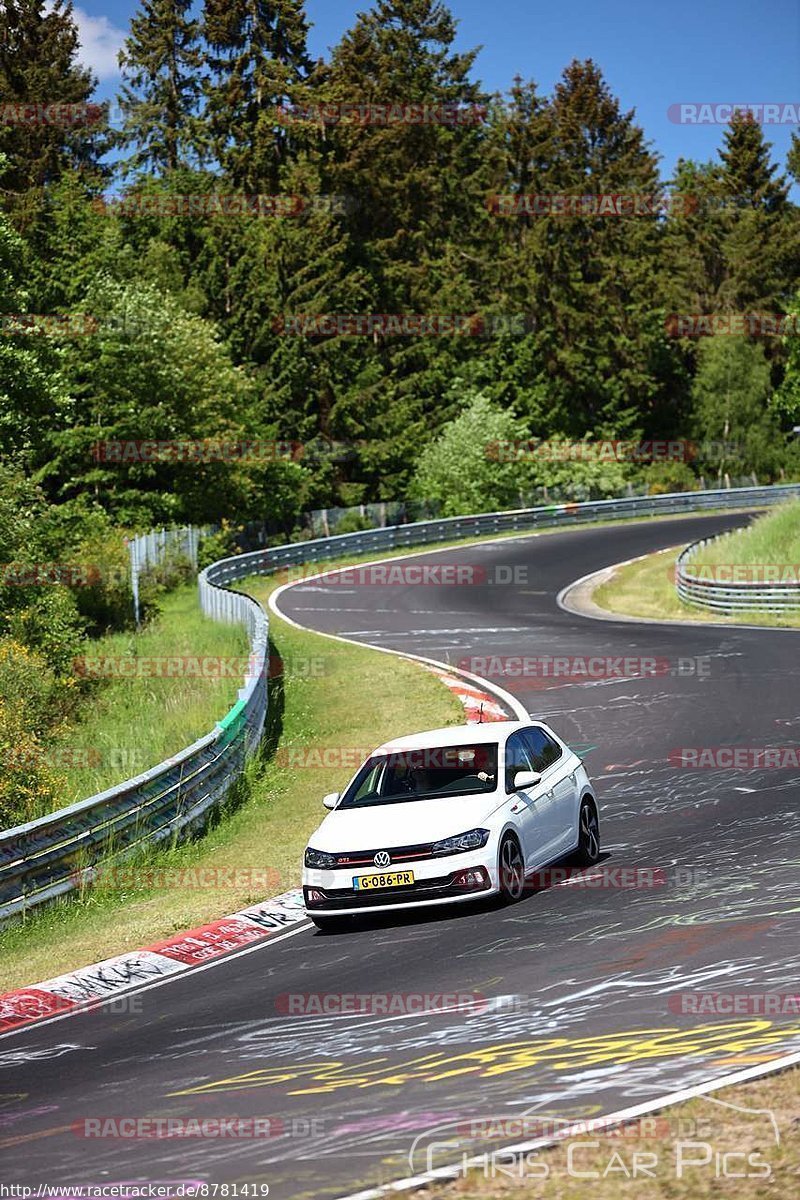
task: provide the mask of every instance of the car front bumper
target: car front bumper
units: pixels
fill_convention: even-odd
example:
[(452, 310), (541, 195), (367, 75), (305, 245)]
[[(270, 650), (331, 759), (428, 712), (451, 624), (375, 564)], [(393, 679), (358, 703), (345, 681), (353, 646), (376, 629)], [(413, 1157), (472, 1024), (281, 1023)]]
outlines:
[[(494, 850), (490, 851), (490, 844), (478, 851), (406, 863), (394, 862), (384, 871), (365, 867), (329, 870), (305, 868), (303, 872), (303, 893), (306, 910), (309, 915), (354, 915), (359, 913), (388, 911), (419, 906), (462, 902), (495, 893), (498, 889)], [(352, 883), (355, 875), (384, 874), (388, 871), (394, 872), (413, 871), (414, 883), (372, 890), (357, 890)]]

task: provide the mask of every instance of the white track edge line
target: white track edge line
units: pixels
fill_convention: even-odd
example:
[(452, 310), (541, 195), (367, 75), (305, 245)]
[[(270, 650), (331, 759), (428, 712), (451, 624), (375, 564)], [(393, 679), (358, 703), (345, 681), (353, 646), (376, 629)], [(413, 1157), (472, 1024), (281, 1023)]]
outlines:
[[(219, 966), (229, 962), (233, 959), (258, 951), (306, 931), (311, 928), (311, 921), (299, 923), (297, 927), (274, 936), (268, 936), (259, 941), (233, 951), (212, 961), (194, 966), (189, 965), (186, 970), (172, 973), (162, 978), (127, 989), (123, 989), (104, 999), (99, 997), (87, 1004), (80, 1004), (62, 1013), (44, 1019), (32, 1021), (17, 1028), (0, 1033), (0, 1040), (17, 1035), (33, 1032), (45, 1026), (60, 1021), (85, 1015), (117, 1001), (123, 996), (127, 997), (157, 988)], [(76, 970), (84, 970), (99, 964), (88, 964), (88, 968), (76, 968)], [(27, 988), (36, 988), (38, 984), (30, 984)], [(219, 920), (232, 919), (228, 917)]]
[[(593, 1120), (612, 1126), (675, 1104), (684, 1102), (714, 1091), (787, 1069), (800, 1064), (800, 1050), (775, 1060), (661, 1096)], [(391, 1193), (429, 1186), (441, 1180), (458, 1178), (466, 1168), (474, 1168), (490, 1160), (493, 1152), (488, 1151), (458, 1163), (450, 1164), (416, 1176), (412, 1176), (338, 1198), (338, 1200), (377, 1200)], [(535, 1149), (541, 1149), (555, 1145), (571, 1136), (578, 1136), (586, 1132), (586, 1122), (579, 1122), (559, 1132), (558, 1137), (541, 1138), (500, 1148), (495, 1152), (510, 1153), (518, 1156)]]
[[(685, 1101), (715, 1090), (786, 1069), (800, 1063), (800, 1051), (779, 1059), (656, 1098), (608, 1115), (602, 1120), (615, 1124), (664, 1107)], [(333, 569), (279, 587), (268, 598), (268, 606), (278, 617), (299, 630), (316, 633), (320, 636), (436, 666), (472, 679), (486, 686), (511, 704), (513, 711), (520, 712), (522, 705), (503, 689), (479, 677), (434, 660), (384, 647), (378, 647), (334, 634), (311, 629), (290, 618), (279, 609), (277, 601), (284, 591), (303, 583), (338, 573)], [(460, 1164), (451, 1164), (421, 1175), (408, 1177), (371, 1189), (346, 1195), (338, 1200), (377, 1200), (391, 1193), (429, 1186), (439, 1181), (457, 1178), (465, 1166), (477, 1166), (488, 1158), (485, 1153)], [(557, 1139), (541, 1139), (504, 1148), (503, 1151), (517, 1154), (555, 1144)], [(573, 615), (588, 615), (566, 608), (562, 600), (566, 593), (601, 572), (594, 572), (566, 586), (556, 597), (559, 607)], [(358, 567), (375, 565), (400, 558), (423, 556), (431, 551), (420, 552), (357, 564)], [(660, 622), (630, 617), (630, 620), (648, 624), (689, 624), (703, 626), (708, 622)], [(488, 543), (497, 543), (507, 539), (487, 539)], [(625, 561), (632, 562), (647, 556), (641, 555)], [(757, 629), (772, 628), (761, 626), (745, 626)], [(569, 1128), (562, 1137), (557, 1140), (563, 1140), (569, 1133)], [(601, 619), (616, 620), (611, 615)]]
[[(348, 637), (319, 630), (303, 625), (281, 611), (277, 602), (284, 592), (297, 586), (354, 568), (354, 566), (329, 569), (293, 582), (281, 585), (268, 598), (268, 606), (277, 617), (296, 629), (349, 645), (353, 645), (428, 665), (481, 686), (492, 692), (516, 715), (516, 719), (526, 721), (530, 715), (525, 707), (518, 699), (496, 684), (475, 674), (436, 659), (386, 647), (377, 646)], [(428, 554), (428, 549), (411, 554), (396, 556), (357, 564), (356, 569), (378, 565), (404, 558), (418, 557)], [(433, 552), (444, 552), (454, 547), (447, 547)], [(506, 539), (489, 539), (490, 543)]]
[[(570, 593), (582, 586), (595, 580), (599, 581), (599, 577), (645, 559), (661, 551), (654, 551), (649, 553), (618, 562), (585, 575), (570, 583), (560, 590), (556, 597), (556, 602), (561, 611), (589, 620), (669, 626), (673, 627), (708, 628), (736, 630), (756, 630), (772, 632), (797, 633), (799, 628), (737, 622), (733, 623), (715, 620), (696, 620), (660, 619), (613, 613), (596, 605), (597, 611), (585, 611), (574, 602), (570, 603)], [(681, 549), (681, 545), (664, 550)]]

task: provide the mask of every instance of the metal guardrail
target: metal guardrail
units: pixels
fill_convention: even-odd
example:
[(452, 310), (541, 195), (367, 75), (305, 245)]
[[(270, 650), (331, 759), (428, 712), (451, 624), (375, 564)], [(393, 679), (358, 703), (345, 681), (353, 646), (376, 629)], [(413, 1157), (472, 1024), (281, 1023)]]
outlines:
[(254, 574), (269, 574), (293, 566), (326, 561), (346, 555), (354, 555), (415, 547), (433, 543), (455, 541), (465, 538), (552, 527), (567, 527), (583, 523), (724, 509), (770, 506), (800, 495), (800, 483), (773, 487), (743, 488), (582, 502), (569, 502), (511, 511), (441, 519), (400, 525), (261, 549), (221, 560), (214, 564), (214, 581), (224, 585)]
[(337, 557), (416, 547), (472, 537), (593, 522), (727, 508), (763, 507), (800, 495), (800, 485), (733, 489), (540, 506), (536, 508), (419, 522), (263, 549), (214, 562), (198, 575), (201, 609), (216, 620), (245, 624), (252, 644), (250, 668), (237, 703), (211, 733), (151, 770), (95, 796), (0, 834), (0, 921), (67, 892), (92, 878), (99, 864), (131, 854), (139, 847), (171, 838), (200, 823), (224, 799), (260, 739), (267, 710), (267, 615), (256, 601), (227, 585), (254, 574), (270, 574), (295, 565), (320, 563)]
[(241, 773), (246, 758), (260, 741), (267, 708), (267, 616), (255, 601), (240, 593), (222, 592), (202, 580), (200, 587), (204, 610), (222, 620), (245, 624), (252, 646), (248, 672), (237, 702), (212, 731), (179, 753), (142, 774), (97, 795), (0, 834), (0, 920), (11, 917), (91, 881), (98, 864), (121, 859), (141, 847), (175, 837), (203, 823), (210, 810), (220, 805)]
[[(765, 583), (757, 581), (705, 578), (697, 572), (698, 565), (695, 560), (705, 546), (719, 542), (720, 537), (712, 537), (693, 542), (682, 551), (676, 562), (675, 586), (678, 596), (684, 603), (727, 614), (742, 612), (781, 613), (800, 609), (800, 581)], [(713, 572), (714, 568), (709, 566), (708, 571)]]

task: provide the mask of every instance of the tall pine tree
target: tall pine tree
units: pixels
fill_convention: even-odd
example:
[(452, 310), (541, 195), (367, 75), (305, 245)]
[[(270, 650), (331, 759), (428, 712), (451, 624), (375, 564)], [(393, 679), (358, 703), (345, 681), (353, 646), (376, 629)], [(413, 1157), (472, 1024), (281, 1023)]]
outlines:
[[(668, 403), (665, 386), (672, 376), (657, 280), (662, 221), (644, 202), (637, 216), (590, 210), (605, 196), (624, 195), (657, 201), (661, 193), (657, 162), (631, 112), (623, 112), (595, 63), (574, 61), (565, 71), (546, 110), (536, 106), (520, 91), (514, 100), (515, 138), (506, 140), (507, 184), (511, 192), (525, 189), (542, 198), (538, 213), (531, 204), (532, 216), (505, 218), (517, 268), (509, 286), (532, 320), (535, 329), (502, 367), (501, 378), (510, 384), (509, 398), (534, 422), (534, 432), (546, 435), (556, 428), (580, 437), (590, 430), (622, 433), (662, 431)], [(569, 197), (573, 200), (548, 201), (546, 197)], [(520, 240), (519, 220), (526, 232)]]
[(785, 311), (800, 265), (800, 242), (797, 210), (788, 201), (788, 187), (784, 178), (776, 175), (777, 167), (770, 160), (770, 147), (764, 140), (762, 129), (750, 114), (736, 112), (725, 134), (725, 146), (721, 153), (721, 193), (736, 202), (720, 211), (725, 235), (726, 278), (720, 289), (720, 301), (724, 311)]
[(0, 10), (0, 106), (80, 106), (63, 112), (74, 117), (48, 121), (39, 116), (27, 117), (20, 108), (16, 119), (0, 126), (0, 151), (5, 157), (0, 184), (5, 202), (21, 224), (37, 205), (42, 188), (68, 168), (94, 166), (98, 156), (98, 124), (93, 118), (101, 114), (84, 108), (95, 87), (91, 72), (77, 63), (79, 43), (71, 0), (55, 0), (51, 5), (42, 0), (6, 0)]
[(278, 190), (280, 170), (288, 158), (291, 133), (281, 122), (278, 110), (293, 104), (311, 67), (306, 44), (308, 27), (302, 0), (204, 0), (204, 35), (208, 44), (206, 89), (207, 97), (206, 114), (214, 157), (234, 185), (250, 192)]
[(190, 16), (191, 0), (144, 0), (141, 9), (132, 19), (130, 33), (119, 56), (124, 82), (119, 101), (126, 120), (117, 141), (123, 148), (135, 148), (122, 166), (126, 173), (148, 171), (162, 173), (190, 163), (202, 139), (197, 110), (202, 88), (201, 75), (202, 54), (199, 39), (199, 23)]
[[(318, 132), (328, 185), (334, 193), (353, 195), (355, 205), (349, 224), (353, 268), (363, 271), (373, 284), (373, 310), (381, 313), (470, 314), (483, 309), (482, 280), (487, 260), (478, 234), (488, 228), (485, 198), (492, 180), (486, 119), (489, 98), (470, 77), (476, 51), (458, 52), (454, 47), (457, 25), (441, 0), (378, 0), (373, 9), (361, 14), (336, 47), (320, 90), (320, 100), (334, 106), (363, 105), (366, 116), (321, 125)], [(447, 414), (442, 403), (459, 364), (478, 351), (475, 339), (461, 336), (381, 337), (361, 340), (362, 366), (357, 385), (335, 399), (335, 410), (363, 444), (361, 456), (365, 480), (387, 498), (397, 493), (408, 478), (420, 446)], [(409, 118), (414, 109), (427, 109), (426, 118), (416, 123)], [(396, 113), (392, 120), (379, 117), (380, 108)]]

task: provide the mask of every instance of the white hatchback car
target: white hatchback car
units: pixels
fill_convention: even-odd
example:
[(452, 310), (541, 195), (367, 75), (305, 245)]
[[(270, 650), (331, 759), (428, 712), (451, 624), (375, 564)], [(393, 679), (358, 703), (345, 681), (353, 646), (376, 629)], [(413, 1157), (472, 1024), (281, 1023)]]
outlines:
[(326, 795), (323, 802), (331, 811), (312, 836), (305, 852), (303, 878), (304, 903), (309, 916), (320, 929), (330, 929), (352, 915), (463, 901), (497, 893), (510, 903), (522, 898), (528, 875), (573, 852), (583, 866), (595, 863), (600, 855), (598, 811), (594, 791), (581, 759), (544, 723), (510, 721), (449, 727), (421, 733), (379, 747), (359, 769), (343, 793)]

